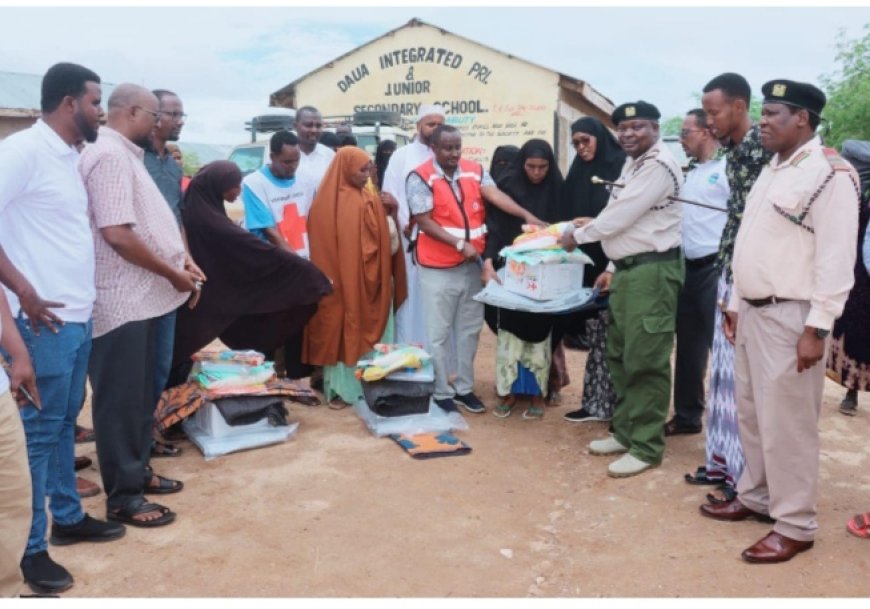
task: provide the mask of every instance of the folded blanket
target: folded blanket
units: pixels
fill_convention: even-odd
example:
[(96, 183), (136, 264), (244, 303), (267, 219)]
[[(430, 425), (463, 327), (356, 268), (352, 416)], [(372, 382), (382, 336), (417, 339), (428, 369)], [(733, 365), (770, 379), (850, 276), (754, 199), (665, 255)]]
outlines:
[[(217, 398), (230, 397), (223, 393), (206, 391), (196, 381), (189, 381), (181, 385), (166, 390), (162, 394), (155, 411), (155, 427), (160, 433), (164, 433), (168, 428), (192, 415), (207, 401), (213, 401)], [(321, 403), (314, 392), (288, 380), (275, 378), (259, 388), (251, 391), (237, 392), (233, 395), (278, 396), (300, 403), (308, 405), (315, 405)]]
[(288, 424), (287, 420), (288, 412), (281, 397), (269, 396), (238, 396), (218, 399), (213, 402), (228, 425), (233, 426), (241, 426), (255, 423), (266, 418), (272, 426)]
[(426, 459), (439, 457), (465, 455), (472, 451), (471, 447), (450, 432), (435, 432), (412, 435), (398, 434), (390, 435), (390, 438), (400, 445), (410, 456), (416, 459)]

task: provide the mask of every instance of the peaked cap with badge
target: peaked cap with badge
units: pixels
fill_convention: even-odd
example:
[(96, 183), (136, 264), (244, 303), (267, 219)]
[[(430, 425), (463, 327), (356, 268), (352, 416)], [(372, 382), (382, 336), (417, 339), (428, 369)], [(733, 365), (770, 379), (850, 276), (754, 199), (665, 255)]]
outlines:
[(654, 105), (644, 101), (640, 100), (636, 102), (625, 103), (617, 107), (610, 116), (615, 126), (624, 120), (630, 120), (641, 119), (657, 121), (661, 116), (660, 112)]
[(763, 103), (780, 103), (807, 110), (819, 117), (826, 103), (826, 97), (823, 91), (811, 84), (784, 79), (774, 79), (762, 85)]

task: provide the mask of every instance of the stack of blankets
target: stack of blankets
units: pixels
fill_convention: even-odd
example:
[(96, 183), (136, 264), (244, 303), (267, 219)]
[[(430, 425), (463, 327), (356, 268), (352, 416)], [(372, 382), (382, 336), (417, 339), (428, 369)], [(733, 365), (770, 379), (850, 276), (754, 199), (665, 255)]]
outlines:
[[(160, 434), (192, 415), (207, 403), (213, 401), (229, 424), (234, 424), (234, 418), (249, 419), (253, 416), (245, 411), (256, 401), (238, 399), (244, 397), (276, 397), (279, 401), (286, 399), (308, 405), (317, 405), (319, 401), (314, 392), (286, 379), (276, 377), (273, 362), (266, 361), (264, 354), (254, 351), (206, 350), (193, 355), (195, 364), (187, 383), (163, 391), (155, 413), (155, 427)], [(237, 398), (230, 402), (227, 398)], [(239, 404), (247, 404), (238, 408)]]

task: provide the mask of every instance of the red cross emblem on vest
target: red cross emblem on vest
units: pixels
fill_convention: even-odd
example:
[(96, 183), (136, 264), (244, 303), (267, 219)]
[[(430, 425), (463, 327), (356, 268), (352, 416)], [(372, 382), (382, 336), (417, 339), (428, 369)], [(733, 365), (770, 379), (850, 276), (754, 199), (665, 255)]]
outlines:
[(305, 249), (305, 236), (307, 233), (307, 221), (305, 217), (299, 215), (297, 206), (294, 202), (284, 206), (282, 219), (278, 226), (280, 232), (293, 250), (298, 251)]

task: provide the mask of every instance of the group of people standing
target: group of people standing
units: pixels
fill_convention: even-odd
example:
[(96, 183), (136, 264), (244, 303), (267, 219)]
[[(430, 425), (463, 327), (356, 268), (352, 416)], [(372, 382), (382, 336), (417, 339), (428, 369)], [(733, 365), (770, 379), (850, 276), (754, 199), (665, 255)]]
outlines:
[[(248, 176), (227, 160), (206, 165), (182, 189), (181, 172), (167, 145), (178, 138), (185, 116), (178, 94), (126, 84), (116, 86), (108, 100), (104, 127), (100, 78), (85, 67), (64, 63), (50, 68), (42, 82), (42, 119), (0, 145), (0, 341), (9, 366), (9, 382), (0, 374), (0, 551), (0, 594), (16, 595), (21, 575), (36, 591), (61, 592), (74, 583), (71, 574), (47, 555), (46, 495), (50, 498), (52, 544), (117, 540), (128, 526), (151, 527), (172, 523), (175, 513), (144, 495), (178, 493), (184, 486), (151, 470), (153, 411), (162, 389), (186, 381), (193, 354), (218, 338), (228, 347), (277, 353), (285, 376), (320, 381), (327, 401), (347, 405), (363, 397), (354, 364), (378, 342), (418, 343), (430, 352), (435, 369), (435, 402), (441, 409), (483, 413), (487, 408), (475, 393), (474, 361), (484, 321), (497, 334), (495, 417), (508, 418), (519, 400), (529, 399), (523, 418), (540, 419), (568, 380), (562, 338), (582, 334), (589, 346), (581, 406), (564, 417), (571, 421), (612, 420), (612, 434), (588, 445), (594, 455), (621, 455), (607, 469), (612, 477), (634, 476), (662, 463), (666, 435), (698, 432), (707, 402), (707, 461), (686, 481), (724, 485), (701, 506), (702, 515), (721, 520), (766, 519), (775, 522), (772, 533), (742, 553), (749, 562), (785, 561), (813, 546), (819, 446), (818, 421), (827, 337), (852, 287), (858, 228), (858, 181), (853, 169), (814, 134), (826, 99), (813, 85), (778, 79), (764, 84), (762, 120), (754, 125), (748, 112), (752, 89), (738, 74), (724, 73), (704, 86), (702, 106), (686, 114), (680, 138), (693, 163), (686, 177), (659, 134), (659, 110), (644, 100), (621, 105), (610, 116), (617, 136), (598, 118), (582, 117), (571, 128), (576, 157), (564, 180), (549, 142), (537, 139), (495, 153), (491, 170), (462, 157), (462, 136), (438, 105), (421, 105), (414, 142), (395, 151), (379, 150), (377, 167), (365, 151), (350, 145), (333, 150), (320, 142), (324, 122), (315, 107), (299, 108), (294, 133), (282, 131), (270, 138), (270, 162)], [(570, 315), (522, 313), (484, 306), (471, 298), (489, 281), (500, 281), (501, 251), (529, 224), (541, 226), (568, 221), (560, 243), (568, 251), (580, 246), (593, 262), (584, 282), (609, 297), (606, 305)], [(75, 484), (73, 441), (87, 376), (91, 378), (97, 454), (107, 499), (106, 522), (84, 514)], [(228, 218), (224, 204), (241, 197), (246, 211), (242, 227)], [(712, 347), (711, 377), (706, 401), (703, 383)], [(670, 378), (675, 334), (677, 348), (675, 381)], [(666, 420), (673, 394), (675, 417)]]

